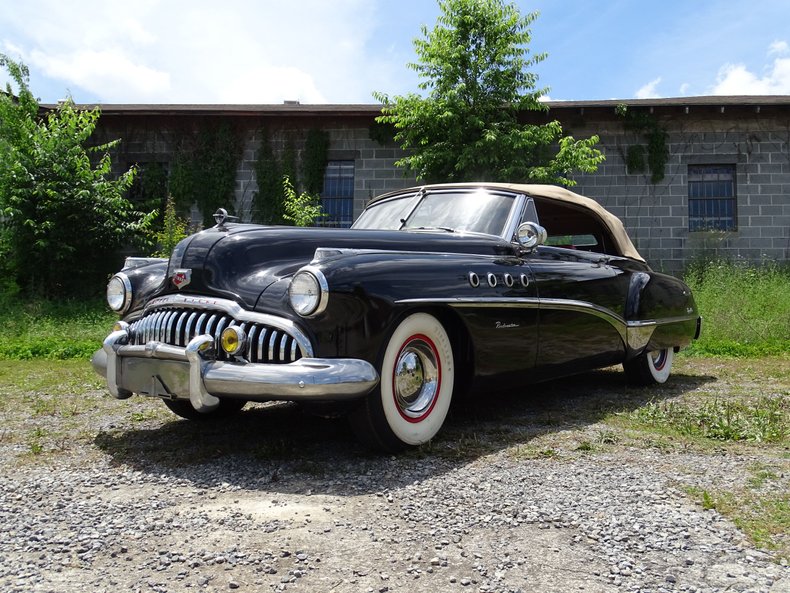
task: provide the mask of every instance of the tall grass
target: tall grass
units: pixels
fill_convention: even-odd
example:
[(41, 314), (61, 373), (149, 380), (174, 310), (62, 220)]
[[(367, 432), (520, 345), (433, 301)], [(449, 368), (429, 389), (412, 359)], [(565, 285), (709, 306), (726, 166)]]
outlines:
[(790, 267), (772, 263), (766, 263), (759, 266), (740, 262), (716, 261), (692, 265), (684, 278), (692, 290), (703, 319), (702, 337), (686, 352), (701, 355), (757, 356), (790, 353)]
[(27, 301), (20, 297), (0, 294), (0, 359), (27, 359), (38, 358), (49, 359), (88, 358), (99, 347), (117, 318), (107, 307), (102, 300), (77, 300), (51, 301), (41, 300)]

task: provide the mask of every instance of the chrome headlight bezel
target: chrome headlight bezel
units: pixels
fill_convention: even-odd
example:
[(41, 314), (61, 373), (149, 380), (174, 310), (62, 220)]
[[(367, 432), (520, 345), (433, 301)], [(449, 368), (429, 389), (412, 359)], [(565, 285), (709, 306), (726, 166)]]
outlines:
[(127, 313), (132, 301), (132, 285), (127, 275), (121, 272), (119, 272), (112, 277), (108, 283), (106, 291), (106, 297), (109, 307), (114, 311), (120, 314)]
[(312, 266), (305, 266), (295, 273), (288, 288), (289, 302), (293, 310), (302, 317), (313, 317), (321, 313), (325, 310), (328, 303), (329, 292), (326, 278), (321, 270)]

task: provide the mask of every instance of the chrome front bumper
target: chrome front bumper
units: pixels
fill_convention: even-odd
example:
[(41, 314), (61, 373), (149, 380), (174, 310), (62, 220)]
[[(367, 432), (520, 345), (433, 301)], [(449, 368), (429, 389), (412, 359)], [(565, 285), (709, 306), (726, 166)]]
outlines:
[(173, 399), (189, 399), (195, 409), (202, 412), (209, 412), (219, 404), (219, 397), (231, 397), (254, 401), (290, 400), (297, 401), (339, 401), (362, 397), (373, 389), (379, 381), (379, 375), (371, 363), (356, 359), (331, 359), (303, 358), (291, 363), (283, 364), (214, 361), (207, 356), (214, 344), (214, 337), (208, 334), (196, 336), (184, 348), (151, 341), (143, 345), (128, 345), (128, 331), (122, 329), (112, 332), (104, 341), (103, 347), (95, 353), (91, 361), (96, 372), (106, 378), (109, 391), (116, 398), (125, 399), (136, 393)]

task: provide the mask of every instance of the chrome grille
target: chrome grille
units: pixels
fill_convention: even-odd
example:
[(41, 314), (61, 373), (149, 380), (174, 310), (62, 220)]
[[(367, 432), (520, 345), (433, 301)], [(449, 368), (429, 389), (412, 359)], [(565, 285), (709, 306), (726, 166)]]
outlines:
[(288, 363), (300, 359), (304, 355), (297, 341), (284, 330), (256, 322), (238, 322), (225, 312), (188, 308), (171, 308), (151, 311), (143, 317), (130, 324), (130, 344), (143, 345), (151, 341), (156, 341), (175, 346), (185, 347), (196, 335), (209, 334), (213, 336), (218, 360), (225, 360), (230, 357), (219, 347), (219, 341), (222, 331), (231, 324), (239, 326), (247, 334), (247, 342), (244, 357), (250, 362), (273, 363)]

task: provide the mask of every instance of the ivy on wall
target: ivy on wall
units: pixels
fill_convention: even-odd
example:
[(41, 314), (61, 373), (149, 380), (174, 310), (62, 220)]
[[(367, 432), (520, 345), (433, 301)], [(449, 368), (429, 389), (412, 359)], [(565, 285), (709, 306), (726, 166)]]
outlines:
[(628, 174), (632, 174), (649, 172), (651, 182), (655, 185), (664, 179), (666, 166), (669, 156), (669, 150), (667, 144), (668, 134), (666, 130), (651, 113), (641, 110), (631, 109), (622, 104), (617, 106), (616, 111), (617, 115), (623, 118), (623, 123), (625, 130), (633, 132), (643, 139), (645, 143), (633, 144), (626, 150), (625, 159)]
[(196, 132), (183, 134), (179, 142), (175, 158), (172, 164), (169, 183), (169, 188), (179, 212), (186, 214), (194, 203), (202, 214), (204, 227), (213, 226), (213, 214), (220, 207), (226, 208), (231, 213), (234, 209), (234, 194), (236, 182), (236, 171), (241, 152), (241, 141), (238, 134), (230, 124), (224, 122), (205, 126)]
[(285, 132), (280, 151), (275, 149), (273, 140), (268, 130), (262, 128), (259, 132), (260, 141), (254, 167), (258, 188), (253, 197), (252, 221), (267, 224), (286, 224), (294, 220), (285, 215), (285, 207), (288, 197), (283, 180), (287, 179), (302, 191), (311, 194), (319, 194), (323, 189), (324, 174), (328, 160), (329, 134), (325, 131), (311, 128), (304, 139), (299, 138), (292, 132)]
[(302, 164), (303, 178), (305, 190), (309, 193), (318, 194), (323, 191), (324, 176), (328, 160), (329, 141), (329, 134), (325, 131), (317, 129), (309, 130), (306, 138), (304, 156)]

